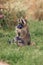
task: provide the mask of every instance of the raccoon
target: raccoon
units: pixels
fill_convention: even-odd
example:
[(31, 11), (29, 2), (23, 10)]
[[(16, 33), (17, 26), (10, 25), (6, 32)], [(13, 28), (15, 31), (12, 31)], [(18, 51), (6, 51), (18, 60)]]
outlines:
[[(21, 18), (19, 21), (17, 26), (16, 27), (16, 36), (20, 38), (21, 40), (16, 40), (18, 41), (17, 44), (22, 45), (30, 45), (31, 43), (31, 39), (28, 27), (27, 22), (23, 19)], [(23, 40), (23, 42), (19, 42), (19, 41)]]

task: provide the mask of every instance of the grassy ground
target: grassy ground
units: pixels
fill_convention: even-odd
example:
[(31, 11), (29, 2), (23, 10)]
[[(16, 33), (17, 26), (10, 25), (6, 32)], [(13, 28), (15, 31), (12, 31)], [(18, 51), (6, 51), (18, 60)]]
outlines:
[(19, 47), (17, 45), (13, 44), (10, 45), (9, 43), (8, 45), (8, 41), (9, 37), (11, 39), (15, 36), (15, 32), (13, 29), (12, 31), (8, 30), (4, 31), (1, 29), (0, 30), (0, 60), (6, 61), (7, 62), (12, 65), (43, 65), (43, 21), (29, 21), (28, 23), (30, 30), (31, 37), (31, 41), (36, 43), (36, 45), (35, 46), (31, 46)]

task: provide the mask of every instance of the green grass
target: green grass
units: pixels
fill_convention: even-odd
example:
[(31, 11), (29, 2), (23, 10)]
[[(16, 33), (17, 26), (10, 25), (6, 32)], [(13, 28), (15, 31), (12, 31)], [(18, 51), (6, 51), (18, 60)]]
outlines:
[(8, 44), (8, 39), (12, 39), (15, 35), (15, 30), (5, 30), (7, 31), (0, 29), (0, 60), (6, 61), (7, 62), (11, 65), (43, 65), (43, 21), (34, 21), (30, 20), (28, 23), (30, 31), (31, 36), (31, 40), (33, 43), (34, 41), (36, 45), (32, 46), (30, 46), (18, 47), (17, 45), (13, 44), (9, 45), (11, 44)]

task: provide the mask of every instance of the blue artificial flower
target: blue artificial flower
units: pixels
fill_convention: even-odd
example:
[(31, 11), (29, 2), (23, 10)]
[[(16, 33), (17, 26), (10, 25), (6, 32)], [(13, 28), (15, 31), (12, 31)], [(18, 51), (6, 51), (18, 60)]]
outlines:
[(22, 38), (16, 37), (16, 40), (20, 42), (18, 43), (23, 43), (24, 45), (24, 40), (23, 42)]
[(21, 38), (17, 37), (16, 36), (16, 40), (21, 40)]
[(21, 25), (20, 23), (17, 27), (17, 28), (22, 29), (23, 27), (22, 23)]

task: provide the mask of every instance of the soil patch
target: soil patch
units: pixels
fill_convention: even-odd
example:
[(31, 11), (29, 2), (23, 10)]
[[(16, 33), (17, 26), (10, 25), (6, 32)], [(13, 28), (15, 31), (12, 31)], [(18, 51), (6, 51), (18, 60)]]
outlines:
[(10, 65), (5, 62), (2, 62), (1, 60), (0, 65)]

